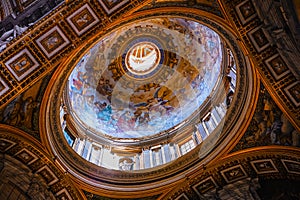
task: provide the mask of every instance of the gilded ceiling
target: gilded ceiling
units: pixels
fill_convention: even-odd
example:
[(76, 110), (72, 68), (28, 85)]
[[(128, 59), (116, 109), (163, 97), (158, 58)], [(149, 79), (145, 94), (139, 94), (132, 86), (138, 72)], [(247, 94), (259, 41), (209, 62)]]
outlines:
[[(291, 1), (226, 0), (222, 1), (208, 0), (171, 0), (141, 1), (98, 0), (84, 1), (75, 0), (63, 2), (45, 17), (27, 29), (16, 38), (5, 43), (5, 47), (0, 54), (0, 191), (2, 199), (17, 198), (80, 199), (217, 199), (279, 199), (284, 196), (293, 199), (299, 199), (300, 161), (299, 153), (300, 107), (299, 36), (299, 28), (292, 12)], [(78, 106), (80, 117), (83, 106), (90, 110), (94, 118), (95, 129), (113, 118), (111, 113), (115, 107), (125, 104), (133, 116), (147, 119), (147, 114), (141, 107), (149, 105), (149, 99), (161, 99), (159, 106), (168, 118), (179, 114), (173, 110), (188, 110), (187, 115), (194, 112), (198, 105), (189, 109), (191, 95), (201, 103), (207, 97), (220, 73), (221, 51), (220, 40), (215, 32), (221, 33), (223, 40), (234, 50), (233, 55), (240, 66), (238, 88), (249, 88), (251, 95), (244, 95), (247, 91), (237, 91), (232, 102), (252, 105), (245, 108), (230, 107), (230, 113), (226, 115), (225, 120), (238, 122), (236, 126), (224, 126), (225, 131), (236, 133), (230, 140), (223, 143), (224, 137), (218, 140), (217, 151), (206, 160), (198, 157), (201, 145), (164, 168), (134, 173), (111, 171), (87, 162), (71, 149), (63, 137), (56, 137), (56, 143), (49, 143), (47, 132), (61, 129), (57, 124), (45, 127), (46, 121), (60, 120), (58, 116), (53, 116), (54, 110), (59, 110), (61, 102), (48, 102), (49, 94), (53, 95), (50, 100), (60, 96), (49, 91), (55, 82), (65, 84), (68, 78), (68, 94), (72, 99), (79, 88), (81, 94), (69, 104), (74, 108)], [(182, 18), (193, 27), (186, 26), (193, 34), (200, 21), (210, 27), (211, 38), (202, 40), (194, 55), (179, 45), (190, 42), (192, 49), (198, 41), (188, 34), (181, 34), (181, 39), (166, 40), (149, 37), (143, 40), (124, 42), (122, 33), (128, 33), (129, 38), (132, 30), (148, 30), (143, 24), (135, 24), (146, 16), (152, 20), (146, 21), (160, 29), (161, 23), (170, 22)], [(177, 89), (166, 87), (169, 77), (164, 75), (161, 65), (166, 64), (174, 68), (172, 72), (184, 78), (182, 82), (178, 82), (178, 77), (171, 81), (172, 85), (188, 83), (185, 89), (189, 97), (189, 101), (173, 97)], [(160, 79), (158, 84), (149, 83), (134, 85), (128, 81), (126, 87), (128, 94), (120, 96), (121, 102), (117, 102), (110, 93), (119, 92), (118, 88), (124, 87), (122, 79), (139, 81), (154, 78)], [(193, 84), (199, 75), (205, 80), (211, 81), (209, 87), (195, 95)], [(202, 67), (195, 68), (193, 63), (205, 56), (206, 67), (215, 66), (212, 81), (208, 72), (204, 74)], [(253, 81), (247, 82), (246, 66), (253, 66)], [(102, 71), (91, 72), (94, 61), (104, 66)], [(58, 143), (62, 144), (61, 149), (65, 155), (58, 155), (52, 149)], [(125, 23), (141, 27), (123, 32)], [(144, 134), (153, 134), (168, 128), (163, 121), (161, 128)], [(243, 65), (243, 59), (232, 40), (234, 40), (243, 53), (247, 65)], [(75, 162), (81, 174), (76, 174), (74, 168), (66, 164)], [(118, 132), (118, 137), (133, 137), (123, 132)], [(126, 130), (129, 125), (127, 121), (118, 127)], [(166, 45), (180, 51), (175, 53), (168, 48), (160, 49)], [(104, 63), (100, 50), (108, 53)], [(35, 1), (25, 0), (22, 5), (29, 5)], [(134, 137), (141, 137), (138, 126)], [(242, 119), (235, 118), (235, 113), (244, 115)], [(151, 150), (151, 145), (145, 143), (145, 150)], [(192, 70), (197, 74), (188, 75), (188, 70)], [(106, 107), (105, 112), (100, 112), (104, 103)], [(123, 56), (113, 55), (112, 52), (119, 52)], [(54, 106), (49, 111), (47, 103)], [(82, 173), (88, 178), (82, 180)], [(146, 61), (146, 65), (141, 65), (141, 61)], [(107, 108), (109, 103), (112, 111)], [(62, 156), (66, 163), (61, 162)], [(162, 33), (157, 30), (154, 34)], [(109, 125), (104, 131), (108, 132)], [(20, 195), (15, 198), (12, 194)], [(112, 91), (111, 87), (118, 89)]]

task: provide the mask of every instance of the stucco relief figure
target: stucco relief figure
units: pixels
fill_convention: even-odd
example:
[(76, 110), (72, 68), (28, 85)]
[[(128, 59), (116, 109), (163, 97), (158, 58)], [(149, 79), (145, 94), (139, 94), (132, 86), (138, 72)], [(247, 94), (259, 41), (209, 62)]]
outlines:
[(234, 94), (234, 93), (231, 89), (226, 96), (226, 104), (227, 108), (229, 108), (231, 104)]
[(230, 89), (230, 85), (232, 78), (229, 76), (225, 76), (223, 79), (223, 83), (225, 92), (228, 93)]
[(133, 168), (134, 161), (132, 159), (128, 158), (121, 158), (119, 161), (119, 166), (120, 170), (129, 171), (127, 170), (132, 170)]
[(30, 61), (27, 60), (27, 58), (24, 58), (19, 61), (13, 64), (12, 66), (17, 72), (21, 73), (22, 71), (26, 71), (29, 66), (30, 68)]
[(52, 36), (48, 38), (46, 44), (48, 48), (48, 49), (52, 49), (56, 44), (57, 46), (57, 44), (59, 41), (60, 40), (56, 37)]
[(250, 16), (255, 12), (253, 8), (254, 7), (252, 7), (250, 2), (245, 3), (242, 7), (241, 5), (240, 9), (242, 14), (243, 14), (244, 18), (248, 18)]
[(88, 21), (90, 17), (88, 14), (85, 14), (81, 16), (76, 20), (76, 22), (80, 27), (86, 24)]
[(286, 69), (286, 67), (282, 64), (284, 63), (280, 63), (282, 62), (275, 60), (277, 61), (275, 61), (270, 64), (274, 64), (272, 66), (274, 70), (275, 70), (277, 74), (279, 74), (283, 73)]

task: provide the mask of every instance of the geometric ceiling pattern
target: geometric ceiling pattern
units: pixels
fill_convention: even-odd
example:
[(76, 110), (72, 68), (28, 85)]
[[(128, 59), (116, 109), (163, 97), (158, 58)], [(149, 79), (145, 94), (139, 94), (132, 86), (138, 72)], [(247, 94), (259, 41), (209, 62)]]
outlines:
[[(55, 163), (55, 157), (51, 157), (45, 150), (36, 140), (29, 136), (26, 136), (26, 133), (15, 128), (4, 125), (0, 125), (0, 167), (2, 162), (5, 164), (0, 169), (1, 182), (0, 180), (0, 199), (50, 199), (52, 200), (57, 199), (64, 199), (68, 200), (77, 199), (82, 199), (83, 197), (76, 186), (70, 182), (67, 172), (63, 172), (57, 163)], [(2, 183), (8, 181), (7, 185)], [(9, 165), (16, 165), (13, 167)]]
[[(98, 0), (84, 1), (68, 1), (55, 9), (47, 16), (31, 27), (19, 37), (12, 41), (6, 49), (0, 53), (0, 109), (4, 108), (10, 102), (58, 67), (72, 54), (74, 50), (84, 46), (86, 40), (95, 41), (119, 24), (125, 18), (135, 13), (137, 15), (144, 12), (148, 14), (157, 9), (163, 14), (171, 10), (179, 15), (184, 12), (205, 15), (223, 22), (225, 27), (232, 30), (236, 34), (241, 46), (245, 48), (259, 75), (261, 81), (279, 109), (284, 112), (296, 130), (300, 131), (300, 76), (299, 67), (300, 59), (297, 38), (293, 38), (293, 25), (287, 13), (284, 12), (286, 1), (230, 0), (219, 1), (199, 0), (192, 1), (134, 0)], [(264, 182), (275, 179), (300, 180), (300, 160), (298, 148), (271, 146), (252, 146), (247, 149), (235, 149), (216, 163), (212, 163), (208, 166), (204, 166), (196, 173), (186, 177), (184, 182), (175, 186), (160, 196), (162, 190), (142, 199), (218, 199), (231, 199), (229, 192), (241, 199), (248, 199), (255, 194), (251, 193), (247, 186), (252, 185), (257, 192)], [(48, 155), (47, 151), (40, 143), (24, 132), (1, 124), (0, 143), (0, 170), (3, 154), (7, 158), (16, 159), (32, 172), (36, 174), (46, 186), (47, 190), (59, 199), (109, 199), (100, 195), (95, 191), (82, 191), (75, 187), (67, 174), (62, 173), (62, 168), (55, 160), (55, 155)], [(250, 143), (244, 136), (241, 141), (245, 143)], [(115, 194), (102, 194), (107, 197)]]
[[(199, 174), (192, 175), (183, 183), (162, 198), (170, 200), (175, 199), (225, 199), (241, 199), (245, 200), (252, 199), (261, 199), (265, 195), (259, 193), (263, 192), (267, 193), (267, 191), (260, 191), (260, 187), (264, 187), (262, 183), (266, 180), (282, 179), (289, 180), (296, 180), (300, 178), (300, 173), (299, 150), (292, 150), (288, 148), (284, 149), (286, 153), (282, 153), (283, 148), (271, 148), (252, 149), (246, 152), (242, 152), (226, 157), (220, 162), (205, 167), (198, 172)], [(265, 198), (268, 199), (274, 199), (276, 195), (274, 191), (273, 197)], [(295, 192), (298, 197), (299, 191)]]
[(127, 15), (151, 1), (134, 0), (132, 1), (113, 1), (99, 0), (97, 1), (72, 1), (61, 5), (54, 11), (32, 26), (19, 37), (10, 44), (0, 55), (0, 107), (5, 105), (19, 94), (43, 77), (50, 71), (57, 67), (73, 50), (84, 44), (85, 39), (91, 39), (95, 33), (105, 32), (107, 27), (114, 23), (118, 19)]
[[(297, 47), (297, 41), (292, 35), (293, 29), (288, 30), (287, 26), (295, 26), (287, 21), (287, 14), (282, 11), (284, 5), (278, 4), (273, 1), (267, 1), (263, 3), (259, 1), (246, 1), (236, 0), (234, 1), (224, 1), (223, 5), (237, 31), (239, 34), (239, 39), (243, 42), (249, 53), (249, 56), (253, 61), (261, 77), (263, 82), (272, 96), (278, 100), (277, 104), (281, 105), (281, 108), (289, 112), (290, 117), (295, 125), (299, 128), (300, 122), (300, 72), (297, 63), (299, 63), (299, 55), (297, 59), (291, 52), (299, 52), (299, 47)], [(234, 11), (230, 10), (235, 7)], [(267, 17), (265, 13), (268, 13)]]
[[(144, 6), (143, 10), (167, 6), (181, 6), (190, 7), (190, 11), (195, 8), (201, 7), (201, 10), (213, 12), (217, 15), (222, 16), (221, 12), (217, 10), (222, 7), (227, 14), (227, 18), (237, 31), (239, 40), (243, 42), (249, 53), (268, 90), (278, 101), (282, 108), (288, 111), (289, 117), (294, 125), (299, 126), (300, 122), (300, 88), (299, 71), (295, 67), (299, 58), (290, 56), (289, 52), (299, 51), (295, 45), (295, 39), (290, 36), (284, 28), (288, 25), (284, 13), (277, 10), (283, 8), (271, 1), (268, 1), (262, 5), (257, 1), (245, 1), (239, 0), (229, 1), (221, 1), (219, 6), (216, 2), (202, 1), (193, 1), (189, 3), (163, 3), (159, 4), (159, 2), (137, 0), (131, 1), (109, 1), (100, 0), (96, 1), (74, 1), (65, 3), (56, 9), (52, 14), (47, 16), (31, 27), (4, 50), (0, 55), (0, 103), (1, 107), (5, 105), (15, 97), (31, 85), (44, 76), (51, 70), (55, 68), (73, 52), (73, 50), (84, 44), (85, 39), (91, 39), (96, 32), (99, 35), (104, 34), (108, 27), (113, 28), (115, 22)], [(267, 17), (261, 14), (266, 12), (267, 7), (270, 7), (269, 12), (271, 17)]]

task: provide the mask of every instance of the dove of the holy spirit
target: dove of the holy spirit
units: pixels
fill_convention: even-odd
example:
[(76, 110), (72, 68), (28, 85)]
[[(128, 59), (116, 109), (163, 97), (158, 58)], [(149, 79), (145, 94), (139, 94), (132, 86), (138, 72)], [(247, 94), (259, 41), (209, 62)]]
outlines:
[(128, 52), (129, 56), (127, 61), (129, 65), (129, 69), (130, 67), (133, 71), (140, 72), (144, 72), (153, 69), (158, 63), (160, 55), (159, 49), (153, 44), (151, 43), (140, 43), (132, 47), (132, 49)]

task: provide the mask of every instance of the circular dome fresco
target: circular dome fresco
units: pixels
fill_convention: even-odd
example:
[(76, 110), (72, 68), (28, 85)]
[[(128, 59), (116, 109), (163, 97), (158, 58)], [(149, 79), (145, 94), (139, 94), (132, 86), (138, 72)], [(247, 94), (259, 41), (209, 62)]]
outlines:
[(209, 97), (221, 78), (222, 48), (220, 37), (211, 29), (194, 21), (177, 18), (156, 18), (141, 21), (118, 30), (105, 37), (92, 47), (80, 60), (72, 72), (68, 80), (67, 95), (69, 99), (69, 109), (70, 113), (80, 126), (84, 127), (97, 136), (112, 138), (142, 139), (151, 137), (181, 126), (191, 115), (195, 115), (205, 100)]
[(87, 184), (96, 190), (100, 188), (106, 191), (115, 192), (133, 191), (137, 193), (147, 193), (162, 186), (167, 188), (171, 184), (181, 180), (198, 170), (229, 150), (231, 145), (235, 143), (248, 122), (251, 104), (257, 96), (258, 86), (253, 77), (253, 68), (236, 41), (236, 35), (217, 23), (195, 14), (180, 12), (170, 12), (163, 16), (157, 10), (157, 14), (143, 19), (139, 14), (134, 14), (115, 26), (101, 32), (76, 49), (64, 63), (58, 68), (50, 82), (44, 97), (45, 104), (41, 117), (46, 124), (40, 127), (44, 130), (47, 143), (61, 165), (81, 183)]

